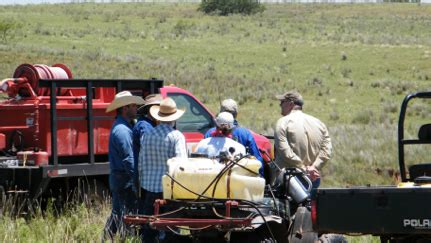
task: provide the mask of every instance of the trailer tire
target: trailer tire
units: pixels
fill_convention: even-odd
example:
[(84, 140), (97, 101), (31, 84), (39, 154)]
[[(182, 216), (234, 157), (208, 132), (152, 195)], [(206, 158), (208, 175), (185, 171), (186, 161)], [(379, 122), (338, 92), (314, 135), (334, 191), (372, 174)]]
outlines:
[(342, 235), (336, 234), (325, 234), (320, 237), (318, 242), (323, 243), (346, 243), (348, 242), (346, 238)]

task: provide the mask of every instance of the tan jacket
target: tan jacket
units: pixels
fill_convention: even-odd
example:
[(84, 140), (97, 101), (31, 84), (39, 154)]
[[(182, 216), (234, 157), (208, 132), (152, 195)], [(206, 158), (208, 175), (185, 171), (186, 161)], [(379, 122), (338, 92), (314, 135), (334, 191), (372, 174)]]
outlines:
[(304, 113), (300, 110), (292, 110), (291, 113), (281, 118), (277, 122), (275, 132), (275, 148), (276, 164), (282, 168), (289, 167), (305, 168), (305, 166), (313, 165), (320, 170), (326, 161), (330, 160), (332, 149), (332, 147), (328, 131), (325, 125), (318, 119)]

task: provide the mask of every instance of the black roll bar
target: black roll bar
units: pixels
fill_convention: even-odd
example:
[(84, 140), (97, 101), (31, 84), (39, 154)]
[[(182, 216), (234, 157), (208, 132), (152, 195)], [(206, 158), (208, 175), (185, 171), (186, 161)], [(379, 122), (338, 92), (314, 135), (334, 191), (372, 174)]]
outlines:
[(398, 147), (399, 155), (398, 153), (399, 161), (400, 171), (402, 182), (406, 182), (407, 180), (405, 164), (404, 151), (404, 147), (405, 145), (414, 144), (427, 144), (431, 143), (431, 141), (425, 141), (417, 139), (413, 139), (407, 140), (404, 139), (404, 128), (405, 116), (407, 108), (409, 101), (410, 101), (415, 98), (431, 98), (431, 92), (416, 92), (418, 93), (413, 93), (406, 96), (403, 101), (401, 106), (399, 118), (398, 129)]

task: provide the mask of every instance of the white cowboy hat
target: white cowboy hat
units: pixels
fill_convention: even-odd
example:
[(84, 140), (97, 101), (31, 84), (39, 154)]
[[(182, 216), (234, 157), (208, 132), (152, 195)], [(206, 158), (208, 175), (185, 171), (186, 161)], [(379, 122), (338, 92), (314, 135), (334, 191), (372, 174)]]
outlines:
[(157, 120), (167, 122), (174, 121), (178, 119), (184, 114), (185, 110), (186, 109), (177, 109), (176, 103), (173, 99), (168, 97), (168, 98), (163, 99), (160, 104), (160, 106), (156, 105), (155, 105), (150, 108), (150, 112), (151, 116)]
[(106, 113), (113, 111), (121, 107), (126, 106), (131, 104), (135, 104), (139, 105), (144, 104), (144, 100), (140, 97), (136, 96), (133, 96), (130, 91), (122, 91), (116, 94), (114, 99), (109, 105), (106, 110)]

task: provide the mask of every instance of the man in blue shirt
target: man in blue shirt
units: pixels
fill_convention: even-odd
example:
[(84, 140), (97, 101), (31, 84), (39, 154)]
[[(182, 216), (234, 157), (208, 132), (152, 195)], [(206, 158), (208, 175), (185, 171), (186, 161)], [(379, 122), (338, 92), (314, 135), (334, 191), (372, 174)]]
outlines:
[[(139, 162), (140, 185), (145, 194), (144, 199), (144, 215), (154, 215), (154, 200), (163, 198), (162, 189), (162, 176), (168, 171), (167, 160), (174, 157), (178, 157), (187, 158), (187, 153), (185, 139), (184, 135), (179, 131), (174, 129), (175, 121), (184, 114), (184, 110), (177, 109), (175, 101), (170, 98), (166, 98), (161, 101), (160, 106), (152, 106), (150, 109), (150, 115), (160, 122), (155, 128), (144, 133), (141, 139), (141, 146)], [(145, 225), (143, 234), (144, 236), (144, 242), (156, 242), (158, 231), (152, 229)]]
[(136, 200), (133, 190), (134, 163), (132, 137), (132, 120), (136, 118), (137, 106), (143, 104), (144, 100), (140, 97), (134, 96), (128, 91), (123, 91), (116, 94), (114, 99), (105, 111), (108, 113), (113, 111), (117, 111), (116, 119), (111, 129), (109, 140), (109, 153), (110, 169), (109, 184), (112, 195), (112, 210), (111, 215), (108, 220), (105, 227), (105, 236), (112, 238), (119, 229), (121, 234), (125, 232), (121, 230), (123, 226), (122, 219), (124, 213), (133, 208)]
[[(232, 99), (226, 99), (222, 101), (220, 108), (220, 112), (228, 112), (232, 114), (234, 118), (234, 124), (235, 126), (231, 133), (232, 139), (243, 145), (247, 148), (250, 155), (252, 155), (262, 163), (262, 167), (258, 172), (263, 176), (264, 161), (261, 155), (257, 146), (254, 138), (250, 131), (246, 128), (239, 126), (238, 121), (236, 120), (238, 108), (237, 103)], [(213, 136), (216, 131), (216, 127), (213, 128), (209, 129), (205, 135), (205, 139), (206, 138)]]
[(154, 105), (160, 105), (161, 100), (164, 98), (159, 94), (151, 94), (146, 96), (144, 100), (145, 103), (140, 107), (138, 108), (137, 112), (139, 116), (138, 121), (133, 128), (133, 143), (134, 165), (134, 172), (135, 170), (134, 180), (136, 187), (138, 190), (139, 198), (142, 196), (139, 190), (139, 179), (138, 166), (139, 156), (141, 144), (140, 140), (143, 134), (147, 131), (153, 129), (157, 125), (157, 121), (149, 114), (149, 109)]

